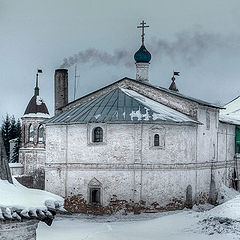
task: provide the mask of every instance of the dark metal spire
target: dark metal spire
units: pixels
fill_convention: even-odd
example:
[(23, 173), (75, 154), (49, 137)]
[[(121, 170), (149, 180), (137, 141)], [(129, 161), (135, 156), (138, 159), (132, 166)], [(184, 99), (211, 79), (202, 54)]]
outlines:
[(34, 94), (35, 96), (39, 96), (39, 92), (38, 81), (38, 73), (42, 73), (42, 70), (40, 69), (38, 69), (36, 76), (36, 85), (34, 90)]
[(172, 82), (169, 88), (169, 90), (175, 91), (178, 92), (179, 91), (176, 86), (175, 81), (175, 77), (173, 76), (171, 80), (172, 80)]

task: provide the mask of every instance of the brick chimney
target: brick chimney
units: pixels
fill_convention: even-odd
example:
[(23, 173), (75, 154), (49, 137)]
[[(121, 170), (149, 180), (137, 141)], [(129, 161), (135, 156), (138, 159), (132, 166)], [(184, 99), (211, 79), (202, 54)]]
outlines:
[(66, 69), (56, 69), (55, 72), (54, 82), (55, 86), (55, 115), (61, 113), (61, 108), (68, 104), (68, 70)]

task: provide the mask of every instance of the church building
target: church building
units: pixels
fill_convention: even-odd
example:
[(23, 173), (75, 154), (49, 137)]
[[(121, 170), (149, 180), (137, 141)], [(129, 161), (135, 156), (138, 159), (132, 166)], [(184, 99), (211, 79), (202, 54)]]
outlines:
[(50, 118), (45, 104), (40, 100), (39, 91), (36, 91), (28, 106), (23, 118), (23, 145), (20, 151), (20, 159), (28, 173), (43, 169), (45, 177), (45, 189), (66, 198), (66, 208), (76, 212), (90, 212), (99, 211), (105, 213), (111, 213), (120, 209), (126, 211), (136, 210), (147, 211), (178, 209), (209, 201), (216, 204), (218, 190), (221, 185), (233, 186), (233, 174), (237, 172), (235, 153), (235, 124), (219, 121), (219, 113), (221, 107), (195, 98), (186, 96), (178, 92), (174, 79), (169, 89), (162, 88), (151, 84), (148, 74), (151, 56), (144, 43), (144, 31), (145, 23), (142, 21), (142, 43), (140, 49), (135, 53), (134, 58), (136, 65), (136, 80), (126, 77), (82, 97), (72, 102), (68, 102), (68, 69), (56, 69), (55, 74), (55, 116)]

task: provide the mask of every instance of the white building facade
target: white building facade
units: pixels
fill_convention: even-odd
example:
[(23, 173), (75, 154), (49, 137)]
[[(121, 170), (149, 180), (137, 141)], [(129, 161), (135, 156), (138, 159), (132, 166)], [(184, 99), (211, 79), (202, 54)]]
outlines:
[[(68, 74), (66, 69), (57, 69), (55, 73), (55, 116), (49, 119), (43, 119), (44, 132), (42, 146), (37, 140), (37, 135), (29, 142), (31, 118), (23, 118), (26, 127), (25, 144), (21, 150), (22, 162), (25, 166), (25, 171), (34, 166), (44, 167), (45, 176), (45, 189), (65, 198), (66, 208), (74, 212), (100, 213), (112, 213), (120, 210), (133, 212), (179, 209), (186, 207), (190, 207), (195, 203), (216, 202), (219, 187), (223, 184), (237, 187), (235, 179), (238, 175), (237, 160), (234, 156), (235, 150), (235, 125), (219, 122), (219, 115), (220, 107), (200, 100), (185, 96), (177, 92), (176, 84), (171, 90), (151, 85), (148, 78), (148, 72), (151, 56), (143, 44), (134, 56), (137, 70), (136, 79), (124, 78), (116, 82), (72, 102), (68, 104)], [(36, 121), (36, 130), (41, 122)]]
[[(233, 172), (236, 161), (234, 157), (234, 149), (235, 131), (234, 125), (219, 123), (219, 107), (201, 101), (190, 99), (180, 94), (151, 86), (138, 81), (125, 78), (107, 87), (67, 105), (61, 114), (54, 117), (46, 122), (46, 163), (45, 167), (46, 179), (46, 189), (64, 197), (70, 201), (77, 198), (81, 199), (73, 209), (85, 212), (87, 204), (99, 204), (106, 207), (114, 200), (118, 202), (125, 201), (132, 204), (143, 203), (145, 209), (173, 209), (185, 207), (189, 197), (193, 203), (201, 203), (216, 199), (217, 192), (222, 183), (231, 186)], [(91, 116), (90, 120), (85, 123), (81, 120), (77, 120), (86, 104), (103, 96), (117, 89), (126, 89), (132, 93), (136, 100), (147, 103), (145, 111), (136, 106), (135, 111), (130, 112), (130, 121), (123, 121), (120, 117), (121, 111), (127, 104), (121, 106), (120, 99), (118, 109), (115, 115), (116, 119), (112, 117), (107, 121), (100, 120), (104, 110), (101, 105), (92, 107), (87, 114), (87, 118), (93, 110), (95, 119)], [(154, 121), (152, 115), (147, 113), (156, 107), (153, 102), (166, 106), (168, 112), (158, 112), (160, 119), (173, 110), (178, 114), (186, 116), (188, 121), (178, 119)], [(102, 128), (102, 142), (94, 142), (94, 131), (98, 128)], [(151, 105), (146, 99), (150, 99)], [(109, 104), (104, 107), (108, 109)]]

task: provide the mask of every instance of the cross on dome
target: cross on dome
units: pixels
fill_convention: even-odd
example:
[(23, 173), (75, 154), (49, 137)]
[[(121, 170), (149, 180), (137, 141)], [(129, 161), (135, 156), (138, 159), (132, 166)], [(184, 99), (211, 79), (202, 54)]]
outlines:
[(140, 24), (141, 25), (136, 27), (138, 28), (142, 28), (142, 36), (141, 34), (142, 40), (142, 45), (144, 45), (144, 35), (145, 37), (144, 28), (146, 28), (150, 26), (148, 25), (144, 25), (147, 23), (143, 21), (145, 20), (143, 20)]

